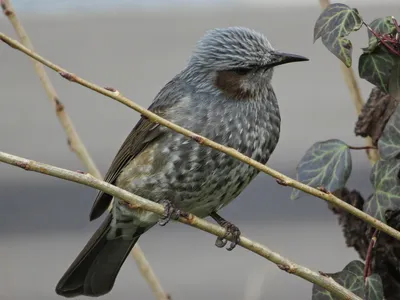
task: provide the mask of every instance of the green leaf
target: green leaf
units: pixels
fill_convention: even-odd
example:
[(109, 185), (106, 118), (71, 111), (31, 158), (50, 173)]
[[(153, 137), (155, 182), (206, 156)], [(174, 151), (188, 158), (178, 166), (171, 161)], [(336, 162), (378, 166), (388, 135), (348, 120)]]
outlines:
[(378, 142), (379, 155), (383, 160), (387, 160), (399, 157), (400, 153), (400, 105), (397, 105), (396, 109), (388, 121), (386, 125)]
[(364, 205), (364, 211), (367, 213), (385, 223), (385, 214), (387, 210), (395, 210), (400, 208), (400, 182), (399, 178), (400, 164), (400, 160), (397, 159), (383, 160), (382, 159), (375, 163), (372, 169), (370, 177), (371, 182), (375, 190), (372, 196)]
[(325, 47), (336, 56), (348, 67), (350, 67), (352, 62), (351, 56), (352, 52), (352, 45), (349, 39), (344, 38), (349, 35), (352, 31), (356, 31), (360, 29), (363, 23), (363, 22), (357, 10), (340, 3), (335, 3), (328, 6), (321, 14), (316, 22), (314, 29), (314, 43), (320, 36)]
[[(373, 31), (379, 35), (388, 34), (392, 34), (396, 32), (396, 29), (392, 21), (392, 17), (390, 16), (386, 16), (388, 17), (379, 18), (372, 21), (369, 25), (369, 26)], [(368, 51), (373, 51), (376, 47), (378, 45), (379, 41), (373, 33), (369, 30), (368, 31), (368, 36), (369, 42)]]
[[(335, 273), (326, 275), (331, 277), (338, 283), (355, 294), (360, 297), (364, 297), (365, 290), (364, 285), (363, 274), (364, 264), (360, 261), (356, 260), (349, 263), (342, 271)], [(319, 286), (314, 284), (312, 292), (312, 300), (334, 300), (339, 299), (331, 294), (330, 292), (323, 288)]]
[(397, 62), (394, 66), (391, 71), (391, 74), (389, 80), (389, 94), (394, 98), (399, 101), (400, 101), (400, 61), (397, 61)]
[(380, 45), (371, 53), (364, 53), (360, 56), (359, 61), (359, 74), (361, 78), (365, 79), (379, 88), (386, 93), (388, 92), (388, 86), (390, 75), (394, 65), (400, 61), (400, 58), (388, 52), (384, 47), (385, 46)]
[(378, 47), (379, 43), (378, 39), (374, 38), (376, 39), (370, 39), (369, 42), (368, 47), (362, 48), (362, 49), (364, 53), (370, 53), (374, 52), (377, 47)]
[(363, 277), (364, 267), (364, 263), (360, 261), (356, 260), (354, 260), (347, 264), (343, 270), (345, 271), (349, 271), (350, 272), (355, 276)]
[(366, 299), (371, 300), (382, 300), (384, 299), (383, 286), (382, 281), (379, 275), (375, 273), (370, 276), (366, 278)]
[[(313, 187), (325, 187), (328, 191), (332, 191), (344, 187), (350, 175), (352, 168), (352, 163), (350, 150), (345, 143), (337, 139), (332, 139), (316, 143), (309, 148), (299, 163), (296, 169), (297, 173), (296, 176), (298, 181)], [(299, 197), (300, 191), (294, 188), (291, 195), (291, 199), (293, 200)]]

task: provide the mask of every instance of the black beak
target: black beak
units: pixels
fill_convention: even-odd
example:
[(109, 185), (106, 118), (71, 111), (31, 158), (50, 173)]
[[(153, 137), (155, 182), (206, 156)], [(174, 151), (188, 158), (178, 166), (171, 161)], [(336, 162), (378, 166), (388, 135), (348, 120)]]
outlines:
[(309, 61), (309, 59), (303, 56), (298, 55), (294, 54), (285, 53), (279, 52), (275, 52), (272, 56), (271, 62), (269, 63), (268, 64), (268, 68), (274, 67), (275, 66), (284, 64), (288, 63), (304, 61)]

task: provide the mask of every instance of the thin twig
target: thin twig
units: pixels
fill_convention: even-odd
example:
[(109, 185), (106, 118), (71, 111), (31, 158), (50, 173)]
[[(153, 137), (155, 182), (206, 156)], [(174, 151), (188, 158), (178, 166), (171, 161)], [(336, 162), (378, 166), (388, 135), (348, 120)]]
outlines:
[[(68, 145), (88, 171), (92, 175), (99, 179), (102, 179), (101, 173), (95, 164), (75, 129), (71, 120), (65, 110), (64, 106), (60, 101), (55, 89), (42, 64), (35, 60), (31, 59), (35, 70), (43, 86), (50, 101), (55, 108), (55, 112), (64, 130), (67, 137)], [(137, 243), (131, 252), (131, 254), (135, 261), (142, 275), (147, 282), (156, 298), (160, 300), (167, 300), (168, 298), (145, 256), (138, 243)], [(4, 14), (7, 17), (14, 28), (22, 44), (33, 51), (34, 49), (29, 37), (21, 23), (18, 19), (16, 14), (9, 0), (0, 0), (0, 4)]]
[(143, 252), (137, 243), (133, 248), (131, 252), (131, 255), (135, 261), (138, 268), (143, 278), (144, 278), (151, 289), (156, 299), (163, 300), (168, 300), (172, 298), (163, 290), (161, 285), (150, 264), (146, 258)]
[[(32, 171), (74, 182), (82, 184), (102, 191), (124, 201), (128, 202), (132, 208), (150, 211), (159, 215), (163, 215), (164, 211), (164, 206), (130, 193), (113, 185), (97, 179), (89, 174), (84, 174), (37, 162), (2, 152), (0, 152), (0, 161), (12, 165), (17, 166), (28, 171)], [(278, 265), (280, 269), (323, 287), (340, 299), (362, 300), (360, 298), (349, 291), (329, 277), (323, 276), (316, 272), (295, 263), (277, 253), (273, 252), (265, 246), (249, 239), (241, 235), (239, 245), (257, 254)], [(185, 217), (181, 216), (178, 221), (220, 237), (224, 237), (227, 229), (190, 214), (185, 214)], [(227, 239), (231, 240), (232, 236), (230, 233)]]
[(89, 82), (75, 75), (45, 59), (4, 34), (0, 32), (0, 39), (10, 46), (41, 62), (48, 67), (58, 72), (63, 77), (67, 79), (115, 100), (135, 110), (152, 122), (157, 123), (170, 129), (178, 133), (188, 137), (201, 144), (219, 151), (231, 156), (279, 180), (280, 184), (284, 186), (289, 186), (322, 199), (344, 210), (361, 219), (374, 227), (400, 241), (400, 232), (347, 203), (336, 197), (331, 193), (327, 193), (302, 183), (287, 176), (263, 164), (256, 161), (232, 148), (224, 146), (204, 137), (192, 132), (169, 121), (151, 112), (121, 95), (118, 91), (112, 92), (99, 86)]
[[(349, 90), (354, 106), (355, 106), (357, 115), (359, 115), (364, 105), (364, 102), (361, 95), (360, 89), (356, 80), (353, 69), (352, 67), (346, 67), (346, 65), (340, 62), (340, 67), (346, 84)], [(377, 149), (368, 149), (366, 152), (369, 160), (372, 165), (379, 160), (379, 155)], [(320, 5), (323, 10), (330, 5), (330, 0), (319, 0)], [(372, 139), (370, 137), (366, 137), (365, 142), (368, 147), (373, 147)]]
[[(95, 165), (86, 148), (82, 142), (72, 123), (72, 122), (65, 110), (64, 106), (61, 102), (42, 64), (33, 59), (31, 60), (38, 76), (49, 99), (55, 110), (56, 115), (64, 130), (68, 140), (68, 144), (71, 150), (75, 152), (79, 159), (84, 165), (90, 173), (98, 178), (101, 178), (101, 174)], [(35, 50), (25, 30), (19, 21), (13, 8), (9, 0), (1, 0), (0, 3), (4, 13), (7, 17), (14, 28), (22, 44), (33, 51)]]

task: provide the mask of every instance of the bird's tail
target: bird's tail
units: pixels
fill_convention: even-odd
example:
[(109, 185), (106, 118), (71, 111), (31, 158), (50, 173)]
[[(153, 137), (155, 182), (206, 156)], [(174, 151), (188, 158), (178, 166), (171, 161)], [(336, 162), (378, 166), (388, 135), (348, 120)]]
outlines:
[(138, 228), (132, 239), (126, 240), (121, 237), (113, 239), (107, 239), (107, 234), (111, 227), (112, 214), (110, 213), (99, 228), (85, 246), (57, 284), (56, 289), (57, 294), (68, 298), (82, 295), (96, 297), (106, 294), (111, 291), (116, 278), (123, 263), (140, 236), (145, 230)]

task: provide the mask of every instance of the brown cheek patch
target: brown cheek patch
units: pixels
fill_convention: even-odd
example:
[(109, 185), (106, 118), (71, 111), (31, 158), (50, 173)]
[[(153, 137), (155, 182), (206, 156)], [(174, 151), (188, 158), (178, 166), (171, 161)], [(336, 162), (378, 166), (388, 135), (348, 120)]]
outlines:
[(218, 71), (217, 75), (214, 83), (217, 88), (222, 91), (223, 94), (229, 98), (238, 99), (238, 100), (242, 99), (249, 99), (251, 96), (251, 91), (245, 90), (241, 87), (241, 82), (244, 76), (236, 73), (232, 71)]

